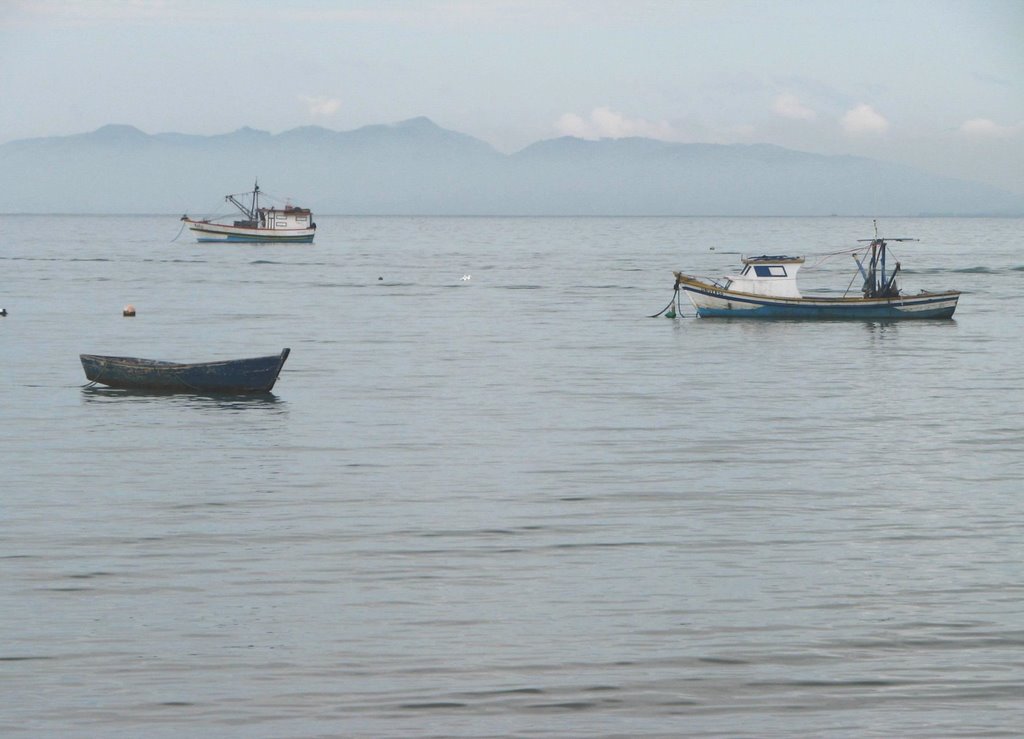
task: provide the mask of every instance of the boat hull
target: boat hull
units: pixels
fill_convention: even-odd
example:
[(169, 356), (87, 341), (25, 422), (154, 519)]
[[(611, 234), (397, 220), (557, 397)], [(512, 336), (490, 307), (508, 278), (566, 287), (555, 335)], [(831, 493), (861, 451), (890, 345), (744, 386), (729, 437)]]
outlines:
[(894, 320), (917, 319), (947, 319), (953, 316), (960, 293), (955, 291), (936, 293), (923, 292), (916, 295), (879, 298), (847, 297), (838, 298), (822, 297), (781, 298), (727, 290), (699, 280), (679, 275), (677, 279), (678, 288), (686, 292), (699, 317), (719, 317), (782, 320)]
[(298, 229), (266, 228), (250, 228), (199, 221), (190, 220), (186, 221), (189, 228), (195, 235), (198, 242), (203, 243), (312, 243), (316, 232), (315, 228)]
[(186, 364), (139, 358), (81, 354), (80, 358), (86, 376), (90, 381), (113, 388), (165, 392), (227, 394), (265, 393), (272, 389), (291, 350), (285, 347), (280, 354), (253, 358)]

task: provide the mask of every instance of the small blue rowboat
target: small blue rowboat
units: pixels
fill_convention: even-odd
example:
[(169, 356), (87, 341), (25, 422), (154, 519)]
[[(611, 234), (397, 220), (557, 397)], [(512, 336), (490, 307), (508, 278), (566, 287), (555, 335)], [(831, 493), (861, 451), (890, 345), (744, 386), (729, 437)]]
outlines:
[(88, 381), (114, 388), (163, 392), (225, 394), (270, 393), (290, 352), (286, 347), (280, 354), (260, 357), (199, 363), (180, 363), (138, 358), (81, 354), (80, 358)]

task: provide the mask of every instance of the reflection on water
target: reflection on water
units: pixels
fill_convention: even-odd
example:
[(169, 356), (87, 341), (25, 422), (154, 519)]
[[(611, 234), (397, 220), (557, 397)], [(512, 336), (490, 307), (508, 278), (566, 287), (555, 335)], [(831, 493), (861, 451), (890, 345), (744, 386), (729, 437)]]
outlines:
[(283, 400), (274, 393), (257, 393), (240, 395), (232, 394), (213, 394), (166, 392), (147, 390), (112, 388), (100, 386), (84, 386), (81, 391), (84, 402), (89, 403), (119, 400), (129, 400), (159, 402), (168, 402), (172, 404), (199, 407), (216, 407), (228, 409), (239, 409), (271, 405), (285, 404)]

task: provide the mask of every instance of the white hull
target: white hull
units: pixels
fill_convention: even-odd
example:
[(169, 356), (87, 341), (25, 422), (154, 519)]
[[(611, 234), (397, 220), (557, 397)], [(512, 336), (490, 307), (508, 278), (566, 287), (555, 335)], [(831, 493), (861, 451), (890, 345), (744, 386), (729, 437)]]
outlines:
[[(311, 210), (286, 204), (283, 208), (260, 206), (260, 189), (257, 181), (251, 192), (225, 196), (225, 200), (236, 206), (243, 216), (243, 220), (236, 220), (229, 225), (212, 219), (196, 220), (184, 215), (181, 219), (195, 235), (198, 242), (229, 242), (250, 243), (259, 242), (282, 243), (312, 243), (316, 230)], [(239, 198), (244, 196), (247, 201), (251, 198), (250, 202), (242, 202)]]
[(315, 228), (296, 229), (280, 228), (253, 228), (227, 225), (204, 221), (194, 221), (186, 218), (187, 225), (200, 242), (278, 242), (311, 243), (316, 232)]
[(950, 318), (955, 310), (960, 293), (953, 291), (938, 293), (924, 292), (911, 296), (869, 298), (859, 297), (774, 297), (730, 290), (684, 275), (677, 275), (677, 286), (686, 293), (700, 317), (734, 317), (778, 319), (827, 319), (880, 320), (942, 318)]

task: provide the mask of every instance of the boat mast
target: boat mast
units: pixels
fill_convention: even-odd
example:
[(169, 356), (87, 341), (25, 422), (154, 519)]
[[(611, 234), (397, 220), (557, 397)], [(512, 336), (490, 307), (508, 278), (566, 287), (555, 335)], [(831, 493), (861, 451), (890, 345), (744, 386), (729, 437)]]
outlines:
[(238, 200), (235, 195), (229, 195), (225, 196), (225, 201), (230, 202), (236, 206), (243, 214), (246, 218), (246, 220), (256, 222), (259, 210), (259, 194), (260, 190), (258, 184), (256, 179), (252, 193), (252, 202), (251, 209)]
[(858, 266), (865, 278), (862, 292), (865, 297), (894, 297), (898, 295), (898, 291), (895, 286), (895, 280), (901, 266), (898, 261), (891, 274), (887, 278), (886, 269), (887, 241), (918, 241), (918, 239), (906, 238), (893, 238), (887, 239), (878, 237), (877, 220), (874, 220), (874, 239), (861, 239), (860, 242), (870, 242), (871, 255), (866, 274), (858, 259)]

